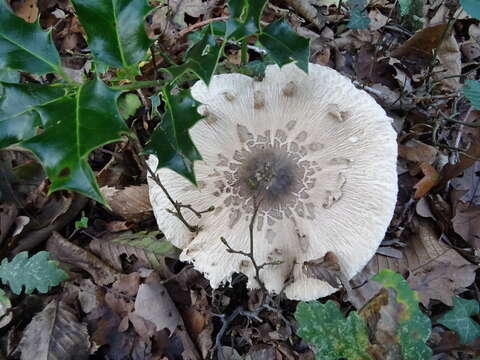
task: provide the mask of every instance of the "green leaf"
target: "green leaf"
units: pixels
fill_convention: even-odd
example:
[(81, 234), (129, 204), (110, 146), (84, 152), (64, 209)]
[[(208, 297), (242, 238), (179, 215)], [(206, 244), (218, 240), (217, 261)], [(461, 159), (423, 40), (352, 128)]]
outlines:
[(202, 116), (198, 114), (197, 109), (199, 103), (191, 97), (189, 90), (183, 90), (177, 95), (173, 96), (170, 92), (170, 87), (166, 86), (162, 92), (166, 110), (162, 121), (156, 128), (153, 133), (149, 142), (145, 148), (145, 153), (155, 155), (159, 161), (157, 168), (167, 167), (183, 176), (194, 184), (196, 184), (193, 162), (202, 159), (189, 134), (189, 130)]
[(480, 337), (480, 324), (475, 321), (470, 317), (480, 312), (480, 306), (478, 302), (474, 300), (469, 300), (458, 297), (453, 297), (453, 309), (444, 314), (437, 322), (458, 333), (460, 339), (463, 344), (468, 344), (478, 337)]
[(186, 51), (185, 56), (185, 61), (183, 64), (169, 67), (170, 68), (164, 69), (173, 76), (174, 80), (177, 79), (185, 73), (189, 71), (194, 73), (207, 84), (209, 84), (211, 78), (214, 73), (223, 50), (225, 42), (218, 44), (216, 42), (214, 34), (213, 36), (211, 25), (208, 31), (206, 31), (201, 40), (197, 41), (191, 48)]
[(57, 98), (62, 97), (65, 93), (62, 88), (36, 84), (20, 84), (0, 83), (0, 148), (16, 143), (22, 140), (27, 139), (35, 135), (35, 129), (39, 122), (38, 114), (33, 109), (34, 106), (44, 104)]
[(308, 74), (309, 48), (309, 39), (299, 36), (290, 26), (286, 20), (280, 19), (270, 24), (262, 30), (262, 32), (259, 38), (259, 42), (268, 50), (269, 54), (280, 67), (292, 61), (296, 61), (296, 65)]
[(418, 294), (410, 289), (406, 280), (399, 274), (391, 270), (386, 269), (373, 277), (372, 280), (382, 283), (384, 287), (393, 289), (396, 293), (396, 300), (402, 307), (402, 312), (398, 320), (398, 331), (399, 343), (401, 347), (403, 360), (411, 360), (430, 359), (432, 355), (432, 351), (425, 343), (429, 338), (431, 331), (431, 324), (430, 319), (426, 315), (422, 313), (418, 305), (419, 301)]
[(410, 13), (411, 10), (412, 0), (399, 0), (400, 14), (402, 17)]
[(165, 257), (178, 259), (180, 250), (176, 248), (156, 231), (149, 232), (145, 231), (134, 233), (128, 231), (120, 234), (112, 234), (100, 239), (95, 239), (90, 242), (90, 249), (96, 254), (105, 259), (117, 270), (122, 271), (122, 258), (124, 260), (135, 262), (136, 266), (141, 267), (150, 267), (158, 270), (164, 268), (165, 264)]
[(40, 27), (38, 23), (32, 24), (28, 23), (14, 15), (4, 0), (0, 0), (0, 68), (8, 67), (13, 69), (38, 74), (43, 74), (51, 72), (59, 72), (59, 67), (60, 59), (49, 33), (43, 31)]
[(131, 93), (123, 94), (123, 95), (119, 97), (118, 104), (119, 111), (123, 119), (127, 120), (129, 117), (135, 115), (136, 111), (142, 106), (142, 103), (139, 98), (138, 95)]
[(4, 68), (0, 69), (0, 82), (14, 83), (18, 83), (20, 80), (20, 74), (18, 71), (11, 69), (7, 68)]
[(9, 263), (7, 259), (3, 259), (0, 265), (0, 277), (4, 285), (8, 283), (12, 291), (17, 295), (21, 293), (24, 286), (25, 288), (25, 294), (31, 294), (35, 289), (42, 293), (48, 293), (50, 286), (56, 286), (68, 278), (67, 273), (58, 267), (58, 262), (49, 259), (49, 253), (46, 251), (42, 251), (28, 258), (28, 252), (25, 251), (18, 254)]
[(75, 225), (75, 230), (78, 230), (89, 227), (88, 226), (88, 221), (89, 221), (88, 217), (84, 216), (84, 214), (82, 211), (82, 215), (80, 220), (75, 221), (74, 227)]
[(364, 10), (368, 4), (368, 0), (351, 0), (347, 3), (349, 3), (351, 9), (350, 16), (350, 20), (346, 27), (353, 29), (367, 29), (370, 23), (370, 18), (369, 20), (368, 13)]
[(226, 34), (227, 38), (232, 39), (239, 40), (247, 36), (260, 32), (260, 21), (261, 15), (268, 0), (257, 0), (253, 1), (249, 0), (230, 0), (228, 4), (230, 15), (231, 16), (226, 25)]
[(469, 15), (477, 19), (480, 19), (480, 0), (460, 0), (461, 5)]
[(480, 110), (480, 81), (468, 80), (467, 80), (464, 85), (463, 90), (465, 97), (470, 101), (472, 105), (475, 109)]
[(351, 312), (346, 319), (333, 301), (329, 300), (324, 304), (317, 302), (300, 302), (297, 307), (295, 314), (299, 326), (297, 334), (313, 346), (317, 359), (328, 360), (337, 360), (341, 358), (345, 358), (349, 360), (363, 360), (372, 359), (367, 351), (370, 345), (366, 325), (356, 312)]
[(98, 78), (83, 85), (79, 88), (75, 97), (64, 97), (55, 101), (36, 108), (41, 117), (44, 128), (43, 133), (21, 143), (26, 148), (31, 150), (41, 161), (51, 182), (50, 192), (62, 189), (73, 190), (84, 194), (99, 202), (104, 203), (93, 173), (88, 163), (88, 156), (91, 151), (101, 146), (121, 139), (121, 135), (128, 132), (128, 128), (118, 113), (116, 102), (119, 92), (109, 88)]
[(146, 0), (71, 0), (81, 23), (86, 31), (88, 38), (88, 44), (95, 58), (106, 64), (116, 67), (127, 67), (138, 62), (144, 58), (151, 43), (146, 34), (144, 28), (144, 20), (148, 13), (151, 9), (148, 5)]

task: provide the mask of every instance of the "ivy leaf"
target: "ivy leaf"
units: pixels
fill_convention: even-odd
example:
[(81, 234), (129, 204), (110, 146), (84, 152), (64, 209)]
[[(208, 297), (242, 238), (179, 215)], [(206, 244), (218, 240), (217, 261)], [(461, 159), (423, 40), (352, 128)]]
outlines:
[(226, 34), (227, 38), (232, 39), (239, 40), (247, 36), (260, 32), (260, 21), (261, 15), (268, 0), (257, 0), (253, 1), (249, 0), (230, 0), (228, 4), (231, 17), (226, 24)]
[(58, 53), (48, 32), (44, 32), (40, 27), (38, 23), (31, 24), (26, 22), (15, 15), (6, 4), (5, 0), (0, 0), (0, 68), (8, 67), (12, 69), (38, 74), (43, 74), (51, 72), (58, 72), (60, 60)]
[(469, 15), (477, 19), (480, 19), (480, 1), (478, 0), (460, 0), (461, 5)]
[(305, 72), (308, 73), (309, 50), (309, 44), (310, 40), (299, 35), (292, 29), (286, 20), (280, 19), (270, 24), (262, 30), (259, 41), (268, 51), (273, 60), (280, 66), (282, 66), (292, 61), (296, 61), (297, 66)]
[(48, 293), (50, 286), (56, 286), (68, 278), (67, 273), (58, 267), (58, 262), (49, 259), (49, 253), (46, 251), (42, 251), (28, 258), (28, 252), (25, 251), (18, 254), (9, 263), (7, 258), (3, 259), (0, 265), (0, 277), (4, 285), (8, 283), (12, 291), (18, 295), (22, 292), (22, 288), (25, 287), (25, 294), (31, 294), (36, 289), (41, 293)]
[(183, 176), (194, 184), (196, 184), (193, 162), (202, 159), (189, 134), (189, 130), (202, 116), (198, 114), (197, 109), (199, 103), (191, 97), (189, 90), (183, 90), (177, 95), (173, 96), (170, 92), (171, 88), (167, 86), (163, 89), (162, 93), (165, 104), (166, 111), (161, 123), (156, 128), (152, 134), (149, 142), (145, 148), (145, 153), (155, 155), (159, 160), (157, 168), (167, 167)]
[(5, 147), (31, 137), (35, 135), (35, 129), (39, 122), (38, 114), (33, 109), (34, 106), (46, 103), (64, 95), (64, 90), (61, 88), (37, 84), (20, 84), (0, 83), (0, 148)]
[(467, 80), (464, 85), (463, 90), (465, 97), (470, 101), (472, 105), (475, 109), (480, 110), (480, 81), (471, 80)]
[(186, 51), (185, 56), (185, 62), (181, 65), (171, 66), (165, 70), (173, 76), (174, 80), (179, 78), (180, 76), (189, 71), (194, 73), (207, 84), (209, 84), (211, 78), (214, 73), (223, 50), (225, 42), (221, 44), (217, 44), (214, 36), (212, 32), (212, 27), (210, 26), (201, 39), (195, 43), (191, 48)]
[(43, 133), (21, 143), (21, 145), (30, 150), (39, 158), (43, 165), (51, 182), (50, 192), (62, 189), (67, 189), (79, 192), (99, 202), (104, 203), (93, 173), (87, 161), (89, 153), (96, 148), (121, 139), (121, 135), (128, 132), (128, 128), (119, 115), (116, 103), (119, 92), (109, 88), (98, 78), (83, 85), (79, 88), (75, 97), (64, 97), (36, 108), (41, 117), (44, 129)]
[(333, 301), (329, 300), (324, 304), (317, 302), (302, 302), (298, 304), (295, 314), (299, 327), (297, 332), (299, 336), (312, 345), (316, 354), (316, 359), (329, 360), (337, 360), (341, 358), (345, 358), (351, 360), (372, 360), (367, 350), (370, 346), (366, 325), (356, 312), (351, 312), (346, 319)]
[(480, 312), (480, 306), (478, 302), (474, 300), (469, 300), (458, 297), (453, 297), (453, 309), (444, 314), (438, 321), (441, 324), (457, 333), (460, 339), (463, 344), (468, 344), (478, 337), (480, 337), (480, 325), (470, 317)]
[(71, 0), (81, 23), (86, 31), (88, 38), (88, 44), (92, 52), (96, 59), (111, 66), (125, 68), (138, 62), (143, 59), (151, 43), (146, 34), (144, 28), (144, 20), (148, 13), (151, 9), (148, 5), (146, 0)]
[(409, 288), (408, 283), (401, 275), (391, 270), (386, 269), (373, 277), (372, 279), (383, 284), (384, 288), (396, 290), (396, 300), (400, 305), (402, 310), (397, 319), (398, 323), (397, 335), (399, 343), (401, 347), (402, 359), (407, 360), (431, 359), (432, 351), (425, 343), (429, 338), (431, 331), (431, 324), (430, 319), (426, 315), (422, 313), (418, 305), (419, 300), (417, 293)]
[(350, 20), (346, 27), (353, 29), (367, 29), (369, 24), (370, 24), (370, 20), (368, 16), (365, 11), (365, 9), (368, 4), (368, 0), (351, 0), (348, 2), (351, 8), (350, 15)]

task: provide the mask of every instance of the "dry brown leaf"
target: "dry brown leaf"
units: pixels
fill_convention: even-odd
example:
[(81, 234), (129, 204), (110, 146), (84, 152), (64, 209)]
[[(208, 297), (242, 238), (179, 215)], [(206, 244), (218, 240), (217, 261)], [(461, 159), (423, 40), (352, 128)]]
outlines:
[(439, 188), (446, 184), (450, 180), (458, 176), (465, 170), (469, 168), (476, 162), (474, 158), (480, 158), (480, 143), (475, 143), (470, 146), (466, 152), (467, 156), (463, 154), (460, 154), (460, 159), (457, 163), (453, 164), (448, 164), (444, 166), (441, 172), (441, 181), (439, 184)]
[(120, 234), (109, 234), (101, 238), (92, 240), (89, 245), (91, 250), (118, 271), (123, 271), (122, 258), (130, 265), (132, 269), (137, 269), (141, 267), (152, 268), (158, 271), (164, 279), (172, 275), (165, 262), (165, 257), (174, 258), (178, 258), (179, 251), (164, 238), (159, 236), (159, 232), (140, 232), (136, 233), (128, 232), (124, 232)]
[(452, 220), (452, 224), (455, 231), (458, 234), (468, 243), (475, 249), (480, 249), (480, 206), (470, 205), (467, 203), (462, 202), (458, 202), (456, 206), (455, 215)]
[(409, 161), (423, 163), (423, 162), (431, 164), (435, 161), (438, 151), (435, 147), (424, 143), (414, 139), (412, 139), (404, 145), (400, 144), (398, 147), (398, 153), (400, 157)]
[(340, 288), (345, 281), (345, 277), (342, 275), (340, 267), (337, 256), (334, 254), (335, 253), (328, 251), (323, 258), (306, 261), (302, 264), (302, 270), (304, 274), (308, 277), (318, 279), (325, 281), (330, 285), (335, 288)]
[(37, 4), (37, 0), (21, 0), (19, 1), (12, 2), (12, 8), (17, 16), (21, 17), (23, 19), (27, 22), (31, 23), (35, 22), (39, 14), (39, 10)]
[(424, 175), (424, 177), (417, 183), (413, 186), (416, 190), (414, 196), (415, 199), (419, 199), (426, 195), (431, 189), (437, 185), (440, 180), (440, 176), (436, 169), (431, 165), (427, 163), (420, 163), (420, 167)]
[(143, 284), (140, 285), (135, 302), (135, 309), (133, 313), (155, 324), (157, 332), (166, 328), (171, 332), (172, 335), (179, 325), (183, 325), (183, 321), (175, 305), (171, 299), (166, 288), (162, 285), (158, 276), (154, 273), (152, 273)]
[(460, 49), (453, 33), (442, 41), (441, 45), (437, 51), (437, 56), (440, 62), (441, 66), (435, 68), (434, 78), (440, 81), (448, 89), (456, 91), (462, 86), (460, 82), (460, 77), (458, 77), (462, 72), (462, 65)]
[(70, 307), (60, 301), (52, 300), (41, 312), (34, 316), (32, 320), (27, 326), (19, 345), (22, 360), (40, 359), (65, 360), (75, 360), (88, 359), (90, 344), (88, 332), (86, 324), (80, 323)]
[(398, 58), (407, 58), (411, 60), (415, 60), (424, 64), (429, 64), (432, 59), (433, 51), (438, 46), (443, 35), (447, 28), (447, 24), (438, 24), (421, 30), (416, 33), (409, 39), (391, 53), (391, 56)]
[(100, 190), (103, 195), (115, 214), (116, 214), (131, 222), (139, 222), (147, 219), (152, 216), (152, 209), (149, 198), (147, 184), (137, 186), (130, 186), (123, 189), (116, 189), (113, 187), (106, 186), (101, 188)]
[[(351, 281), (351, 285), (354, 290), (348, 292), (348, 299), (357, 309), (360, 308), (374, 296), (382, 286), (374, 281), (368, 281), (371, 277), (384, 269), (391, 269), (405, 276), (409, 272), (413, 275), (415, 274), (428, 273), (427, 269), (434, 268), (441, 265), (434, 264), (450, 264), (458, 269), (468, 269), (468, 271), (474, 271), (467, 266), (472, 264), (466, 260), (452, 248), (439, 241), (439, 237), (436, 232), (432, 221), (415, 217), (412, 221), (415, 232), (408, 241), (406, 246), (403, 250), (403, 256), (401, 260), (380, 255), (376, 255), (367, 265), (362, 272), (356, 275)], [(457, 290), (446, 287), (442, 297), (445, 300), (453, 295), (452, 291)], [(421, 288), (419, 292), (420, 297), (428, 297), (431, 292), (425, 288)], [(452, 274), (444, 274), (443, 281), (450, 282), (449, 277)]]
[(47, 249), (50, 253), (52, 257), (58, 260), (75, 266), (89, 273), (93, 278), (97, 285), (108, 285), (114, 282), (118, 277), (118, 273), (103, 262), (93, 254), (70, 242), (56, 232), (54, 232), (47, 242)]

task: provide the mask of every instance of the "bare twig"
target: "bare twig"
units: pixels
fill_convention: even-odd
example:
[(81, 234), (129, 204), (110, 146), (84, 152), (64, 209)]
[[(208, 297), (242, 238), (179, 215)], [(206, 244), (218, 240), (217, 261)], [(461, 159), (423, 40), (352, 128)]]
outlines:
[(202, 21), (195, 23), (184, 29), (179, 32), (178, 35), (180, 38), (189, 33), (199, 28), (209, 24), (215, 21), (223, 21), (228, 20), (229, 16), (222, 16), (220, 17), (212, 18)]
[(169, 201), (173, 206), (175, 210), (166, 210), (171, 214), (179, 219), (190, 231), (195, 233), (199, 231), (199, 227), (196, 225), (191, 225), (185, 218), (182, 213), (182, 209), (185, 208), (189, 210), (195, 214), (199, 218), (201, 218), (202, 214), (213, 211), (214, 207), (212, 206), (207, 209), (202, 211), (195, 211), (191, 205), (183, 204), (173, 199), (161, 181), (158, 175), (149, 167), (143, 154), (143, 150), (139, 142), (136, 138), (130, 137), (131, 141), (133, 144), (138, 154), (143, 167), (145, 168), (152, 179), (161, 189)]

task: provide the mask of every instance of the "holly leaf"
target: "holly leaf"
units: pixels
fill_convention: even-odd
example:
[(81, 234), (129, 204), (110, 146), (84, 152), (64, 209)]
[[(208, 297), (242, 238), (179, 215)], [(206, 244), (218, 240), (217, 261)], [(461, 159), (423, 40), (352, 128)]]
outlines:
[(464, 85), (463, 90), (465, 97), (470, 101), (472, 105), (475, 109), (480, 110), (480, 81), (471, 80), (467, 80)]
[(143, 59), (151, 43), (145, 32), (144, 25), (145, 18), (151, 9), (145, 0), (72, 0), (75, 9), (80, 21), (83, 26), (88, 37), (88, 45), (96, 59), (111, 66), (125, 68), (138, 62)]
[(257, 0), (253, 1), (249, 0), (230, 0), (228, 4), (230, 13), (230, 17), (226, 24), (226, 38), (239, 40), (247, 36), (260, 32), (260, 21), (261, 15), (268, 0)]
[(4, 0), (0, 0), (0, 68), (8, 67), (12, 69), (38, 74), (42, 74), (59, 71), (60, 58), (49, 33), (42, 30), (38, 23), (31, 24), (26, 22), (15, 15), (13, 13)]
[(296, 61), (296, 65), (305, 72), (308, 73), (309, 49), (309, 39), (299, 36), (290, 26), (286, 20), (280, 19), (270, 24), (262, 30), (259, 41), (268, 51), (272, 59), (280, 66), (282, 66), (293, 61)]
[(20, 80), (20, 73), (17, 71), (12, 69), (6, 68), (1, 68), (0, 71), (0, 82), (14, 83), (18, 83)]
[(172, 66), (165, 70), (173, 76), (174, 80), (177, 79), (185, 73), (189, 71), (194, 73), (207, 84), (209, 84), (211, 78), (214, 73), (222, 53), (225, 42), (221, 44), (217, 44), (214, 36), (212, 27), (210, 25), (208, 29), (200, 40), (194, 43), (194, 45), (186, 51), (184, 64)]
[(62, 97), (65, 93), (62, 88), (36, 84), (18, 84), (4, 83), (0, 82), (0, 148), (5, 147), (31, 137), (35, 135), (35, 129), (39, 124), (38, 114), (34, 110), (34, 106), (43, 104), (57, 98)]
[(99, 202), (104, 203), (93, 173), (88, 163), (88, 156), (91, 151), (101, 146), (121, 139), (121, 135), (128, 132), (128, 128), (119, 115), (116, 102), (119, 92), (109, 88), (98, 78), (83, 85), (79, 88), (75, 97), (64, 97), (52, 102), (36, 107), (42, 121), (44, 132), (32, 138), (22, 142), (21, 145), (30, 150), (39, 158), (44, 167), (51, 182), (50, 192), (63, 189), (73, 190), (81, 193)]
[(461, 5), (469, 15), (477, 19), (480, 19), (480, 1), (478, 0), (460, 0)]
[(166, 111), (161, 123), (156, 128), (152, 134), (149, 142), (145, 148), (145, 153), (155, 155), (159, 160), (157, 168), (167, 167), (181, 175), (196, 185), (196, 181), (195, 177), (193, 164), (195, 160), (202, 160), (201, 156), (190, 137), (189, 130), (202, 116), (198, 114), (197, 109), (199, 103), (191, 97), (189, 90), (183, 90), (177, 95), (170, 95), (171, 88), (167, 86), (163, 89), (162, 94)]
[(431, 324), (430, 319), (426, 315), (422, 313), (418, 305), (420, 300), (416, 292), (410, 289), (406, 280), (399, 274), (391, 270), (387, 269), (372, 277), (372, 279), (383, 284), (384, 288), (395, 290), (396, 296), (396, 300), (401, 308), (401, 313), (395, 315), (395, 319), (398, 323), (396, 334), (399, 343), (401, 347), (402, 359), (407, 360), (431, 359), (432, 351), (425, 343), (429, 337), (431, 332)]
[(480, 337), (480, 324), (474, 321), (470, 316), (480, 313), (480, 304), (475, 300), (469, 300), (458, 297), (453, 297), (453, 309), (444, 314), (437, 322), (454, 331), (459, 335), (460, 341), (464, 344), (468, 344), (478, 337)]
[(48, 293), (50, 286), (56, 286), (68, 278), (67, 273), (58, 267), (58, 262), (49, 259), (49, 253), (46, 251), (39, 252), (28, 259), (28, 252), (24, 251), (16, 255), (10, 263), (5, 257), (0, 264), (0, 277), (3, 283), (8, 284), (13, 292), (18, 295), (22, 292), (22, 288), (25, 287), (25, 294), (31, 294), (35, 289), (42, 293)]
[(367, 351), (370, 346), (366, 325), (356, 312), (351, 312), (346, 319), (333, 301), (329, 300), (324, 304), (317, 302), (300, 302), (297, 307), (295, 314), (298, 324), (298, 329), (297, 334), (313, 346), (317, 359), (328, 360), (337, 360), (341, 358), (345, 358), (351, 360), (363, 360), (372, 359)]

